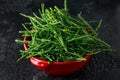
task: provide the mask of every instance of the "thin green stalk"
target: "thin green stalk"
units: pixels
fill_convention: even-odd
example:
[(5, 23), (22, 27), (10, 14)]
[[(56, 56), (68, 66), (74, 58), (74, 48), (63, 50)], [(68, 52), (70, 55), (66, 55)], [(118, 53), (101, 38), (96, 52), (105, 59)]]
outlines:
[(95, 31), (87, 21), (82, 17), (81, 16), (79, 13), (78, 16), (86, 25), (87, 26), (91, 28), (93, 33), (94, 33), (95, 36), (97, 36)]
[(67, 5), (67, 0), (64, 0), (64, 8), (67, 12), (67, 6), (66, 3)]
[(95, 30), (97, 33), (99, 29), (100, 28), (102, 23), (102, 19), (100, 19), (99, 23)]

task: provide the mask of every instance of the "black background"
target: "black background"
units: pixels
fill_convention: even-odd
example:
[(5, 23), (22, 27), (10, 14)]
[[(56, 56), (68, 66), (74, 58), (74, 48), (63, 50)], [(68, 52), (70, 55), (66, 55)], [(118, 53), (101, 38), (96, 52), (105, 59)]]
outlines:
[(21, 13), (25, 13), (31, 15), (32, 11), (37, 12), (38, 8), (40, 8), (41, 1), (42, 2), (46, 3), (46, 7), (48, 7), (56, 5), (62, 8), (63, 6), (63, 0), (0, 0), (0, 80), (120, 80), (120, 7), (119, 0), (68, 0), (68, 7), (70, 10), (71, 15), (75, 17), (80, 11), (83, 11), (84, 17), (85, 19), (90, 20), (96, 20), (103, 19), (103, 23), (101, 28), (99, 31), (99, 37), (105, 41), (111, 44), (114, 50), (117, 50), (114, 52), (108, 52), (99, 54), (92, 56), (92, 58), (88, 64), (82, 69), (69, 76), (56, 76), (48, 75), (41, 71), (40, 71), (33, 66), (29, 61), (30, 60), (25, 59), (17, 63), (16, 61), (20, 56), (19, 50), (24, 48), (22, 47), (24, 46), (16, 44), (14, 40), (17, 38), (22, 39), (21, 35), (17, 33), (19, 30), (23, 30), (23, 27), (20, 25), (27, 20), (23, 17), (18, 14)]

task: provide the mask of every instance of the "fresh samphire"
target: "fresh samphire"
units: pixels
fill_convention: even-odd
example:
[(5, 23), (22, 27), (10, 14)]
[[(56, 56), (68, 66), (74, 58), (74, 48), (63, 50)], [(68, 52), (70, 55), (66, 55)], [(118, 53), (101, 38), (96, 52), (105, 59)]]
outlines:
[(22, 36), (26, 36), (31, 38), (31, 40), (27, 40), (25, 41), (17, 39), (16, 40), (17, 43), (21, 43), (23, 44), (25, 43), (30, 47), (26, 50), (20, 50), (22, 56), (16, 61), (18, 61), (24, 58), (30, 58), (34, 56), (35, 57), (46, 60), (49, 62), (63, 62), (72, 60), (81, 61), (86, 60), (84, 57), (88, 55), (91, 55), (103, 52), (104, 51), (111, 51), (112, 49), (110, 45), (99, 38), (98, 37), (98, 31), (101, 25), (102, 21), (102, 20), (99, 21), (98, 26), (94, 29), (90, 24), (90, 23), (83, 18), (81, 13), (79, 14), (78, 14), (77, 18), (73, 18), (70, 14), (68, 8), (67, 10), (66, 0), (64, 0), (64, 7), (65, 8), (61, 9), (56, 6), (53, 7), (55, 8), (49, 8), (45, 9), (44, 4), (41, 4), (41, 11), (40, 9), (38, 15), (34, 13), (33, 12), (33, 16), (29, 16), (24, 14), (20, 14), (23, 16), (29, 19), (29, 22), (26, 22), (22, 24), (25, 29), (24, 31), (19, 31), (20, 34), (22, 34)]

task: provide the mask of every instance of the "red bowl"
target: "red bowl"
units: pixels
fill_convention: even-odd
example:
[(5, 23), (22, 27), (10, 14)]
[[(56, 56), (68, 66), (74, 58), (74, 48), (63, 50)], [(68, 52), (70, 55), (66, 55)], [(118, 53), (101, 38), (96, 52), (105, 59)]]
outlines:
[[(66, 75), (68, 75), (74, 73), (74, 72), (79, 70), (83, 67), (84, 67), (86, 63), (90, 60), (91, 56), (85, 56), (86, 60), (87, 61), (77, 62), (79, 61), (74, 61), (60, 62), (54, 62), (48, 63), (48, 61), (40, 59), (41, 58), (31, 57), (30, 59), (31, 63), (39, 69), (44, 71), (49, 74), (56, 75), (63, 75), (61, 76)], [(24, 37), (24, 42), (26, 40), (30, 40), (30, 37)], [(25, 51), (26, 50), (28, 49), (28, 45), (26, 44), (24, 44)]]

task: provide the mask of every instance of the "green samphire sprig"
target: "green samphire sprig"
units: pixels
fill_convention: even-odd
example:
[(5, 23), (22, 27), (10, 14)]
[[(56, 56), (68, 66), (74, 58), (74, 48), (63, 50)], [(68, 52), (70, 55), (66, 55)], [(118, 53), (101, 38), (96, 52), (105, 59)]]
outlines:
[(39, 14), (37, 16), (34, 12), (32, 17), (24, 14), (20, 14), (23, 16), (29, 19), (29, 22), (22, 24), (25, 29), (24, 31), (19, 31), (20, 34), (22, 34), (22, 36), (27, 36), (31, 37), (31, 39), (30, 41), (16, 40), (17, 43), (21, 43), (24, 44), (24, 43), (28, 44), (29, 47), (28, 50), (20, 50), (22, 56), (18, 59), (18, 61), (24, 58), (29, 58), (33, 56), (38, 57), (42, 59), (46, 60), (50, 62), (61, 62), (73, 60), (81, 61), (85, 60), (84, 56), (96, 54), (105, 51), (112, 51), (111, 46), (99, 38), (98, 37), (98, 31), (101, 25), (102, 21), (101, 19), (98, 24), (98, 25), (94, 30), (92, 27), (81, 15), (82, 14), (78, 14), (78, 19), (73, 18), (69, 13), (68, 8), (67, 10), (66, 0), (64, 0), (64, 7), (65, 8), (61, 9), (56, 6), (53, 7), (55, 8), (49, 8), (45, 9), (44, 4), (41, 5), (41, 10), (39, 10)]

